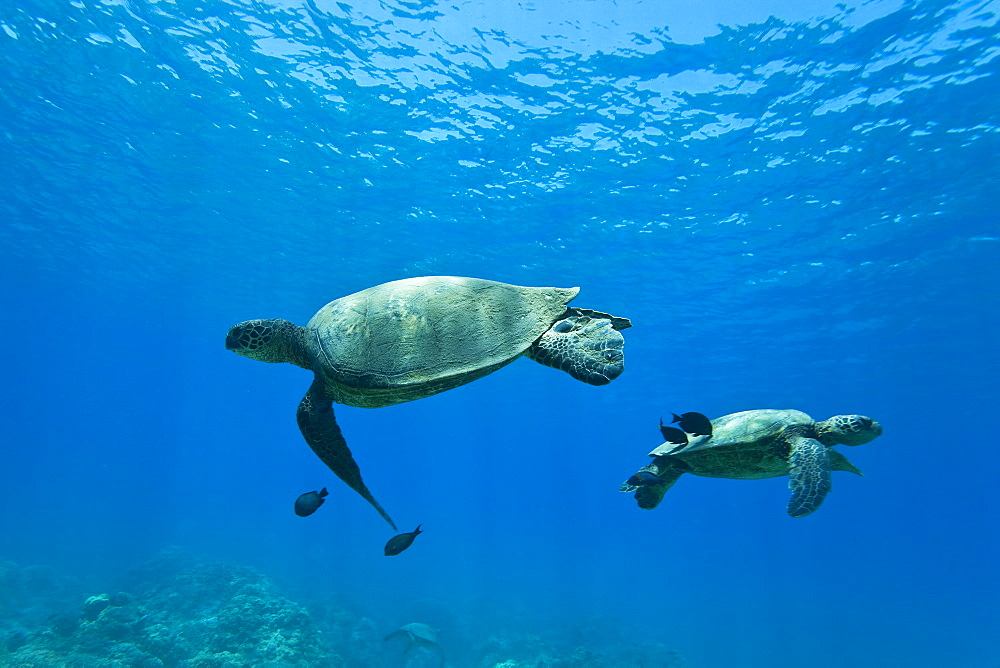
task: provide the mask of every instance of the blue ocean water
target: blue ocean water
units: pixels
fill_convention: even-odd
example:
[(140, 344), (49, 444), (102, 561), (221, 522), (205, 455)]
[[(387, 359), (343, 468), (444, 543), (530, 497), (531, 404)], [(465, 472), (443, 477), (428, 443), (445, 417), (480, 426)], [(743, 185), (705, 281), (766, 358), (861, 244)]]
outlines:
[[(168, 575), (143, 599), (127, 578), (178, 550), (193, 562), (255, 569), (286, 597), (305, 606), (326, 635), (325, 657), (286, 655), (276, 665), (421, 665), (427, 656), (381, 645), (364, 660), (337, 643), (332, 628), (370, 628), (380, 638), (408, 621), (439, 627), (449, 666), (590, 666), (791, 667), (1000, 665), (996, 433), (1000, 330), (1000, 78), (1000, 2), (728, 3), (539, 0), (514, 3), (417, 0), (28, 0), (0, 6), (0, 276), (4, 285), (0, 561), (22, 589), (0, 591), (0, 632), (18, 634), (0, 653), (11, 665), (63, 665), (67, 653), (28, 663), (24, 655), (62, 633), (50, 613), (76, 616), (87, 597), (121, 589), (144, 602), (128, 632), (107, 642), (150, 649), (147, 615), (167, 634)], [(390, 528), (311, 453), (296, 428), (295, 408), (311, 377), (292, 365), (263, 365), (225, 351), (224, 334), (238, 320), (279, 317), (301, 324), (329, 300), (392, 279), (437, 274), (483, 277), (522, 285), (581, 286), (576, 304), (628, 317), (625, 374), (606, 387), (591, 387), (527, 360), (433, 398), (376, 410), (335, 408), (370, 489), (406, 532), (421, 523), (425, 533), (400, 557), (381, 556)], [(796, 408), (818, 418), (860, 412), (881, 421), (885, 435), (848, 453), (865, 477), (834, 473), (834, 488), (819, 512), (798, 520), (786, 516), (787, 479), (727, 480), (684, 476), (654, 511), (641, 510), (618, 487), (660, 442), (658, 420), (672, 412), (699, 411), (713, 417), (753, 408)], [(307, 520), (291, 513), (296, 495), (328, 486), (327, 504)], [(160, 665), (242, 665), (162, 655)]]

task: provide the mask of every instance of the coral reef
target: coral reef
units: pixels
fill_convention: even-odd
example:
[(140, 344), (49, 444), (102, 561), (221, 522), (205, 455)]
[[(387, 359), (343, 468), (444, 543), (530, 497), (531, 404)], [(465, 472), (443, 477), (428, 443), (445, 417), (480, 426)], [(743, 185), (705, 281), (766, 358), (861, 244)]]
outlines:
[(50, 569), (38, 566), (20, 567), (10, 561), (0, 561), (0, 665), (6, 665), (8, 656), (22, 647), (29, 641), (32, 631), (44, 625), (52, 625), (58, 632), (69, 633), (76, 625), (75, 608), (84, 592), (84, 585), (75, 578), (57, 575)]
[[(448, 601), (412, 601), (406, 610), (385, 610), (387, 618), (332, 601), (328, 593), (306, 607), (283, 596), (269, 579), (250, 567), (214, 563), (202, 564), (178, 551), (169, 551), (123, 576), (117, 586), (102, 592), (87, 592), (79, 581), (36, 567), (22, 568), (0, 561), (0, 665), (21, 668), (52, 667), (215, 668), (301, 666), (351, 668), (442, 668), (446, 666), (473, 666), (477, 668), (609, 668), (613, 666), (683, 668), (685, 662), (665, 646), (636, 639), (619, 621), (600, 617), (573, 621), (502, 612), (456, 613)], [(386, 634), (416, 619), (441, 631), (440, 646), (428, 647), (382, 641)]]
[(502, 638), (490, 637), (476, 652), (481, 657), (475, 665), (479, 668), (617, 668), (625, 665), (631, 668), (686, 668), (687, 664), (677, 653), (658, 643), (638, 644), (634, 642), (614, 647), (609, 646), (603, 651), (596, 651), (585, 646), (568, 647), (563, 639), (544, 639), (535, 635), (528, 634)]
[(578, 618), (546, 621), (529, 614), (519, 615), (494, 615), (492, 619), (483, 619), (484, 626), (493, 630), (469, 652), (476, 662), (468, 662), (478, 668), (614, 668), (625, 666), (632, 668), (686, 668), (687, 664), (678, 653), (661, 643), (642, 638), (620, 621), (603, 614), (584, 615)]
[(43, 629), (25, 635), (17, 646), (9, 648), (5, 662), (16, 667), (64, 665), (83, 666), (180, 666), (198, 668), (241, 666), (327, 666), (340, 665), (324, 644), (321, 635), (303, 607), (280, 596), (265, 577), (251, 568), (210, 563), (185, 569), (167, 580), (149, 583), (147, 588), (134, 594), (118, 593), (93, 595), (85, 599), (76, 614), (61, 614), (49, 619)]

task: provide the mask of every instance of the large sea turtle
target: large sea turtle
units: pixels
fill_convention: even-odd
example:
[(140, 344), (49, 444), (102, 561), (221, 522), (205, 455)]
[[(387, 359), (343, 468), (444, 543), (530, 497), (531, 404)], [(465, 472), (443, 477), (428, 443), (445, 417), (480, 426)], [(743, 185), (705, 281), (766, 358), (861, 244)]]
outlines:
[(881, 425), (870, 418), (858, 415), (838, 415), (817, 423), (805, 413), (795, 410), (760, 409), (734, 413), (711, 421), (711, 434), (695, 437), (686, 444), (664, 443), (648, 454), (655, 458), (621, 486), (620, 491), (633, 492), (640, 508), (651, 509), (657, 506), (668, 489), (685, 473), (708, 477), (743, 479), (755, 479), (790, 475), (791, 498), (786, 511), (793, 517), (803, 517), (817, 510), (831, 487), (831, 470), (847, 471), (860, 475), (860, 471), (842, 454), (831, 447), (840, 444), (855, 446), (869, 442), (883, 433)]
[(429, 276), (392, 281), (334, 300), (319, 310), (303, 328), (283, 319), (252, 320), (233, 325), (226, 337), (226, 349), (263, 362), (288, 362), (314, 372), (314, 381), (298, 407), (297, 421), (304, 438), (321, 460), (339, 477), (375, 507), (395, 530), (395, 525), (368, 490), (334, 416), (332, 402), (373, 409), (427, 397), (481, 378), (523, 355), (593, 385), (607, 384), (623, 371), (623, 338), (619, 331), (632, 325), (629, 320), (590, 310), (567, 307), (580, 288), (524, 287), (476, 278)]

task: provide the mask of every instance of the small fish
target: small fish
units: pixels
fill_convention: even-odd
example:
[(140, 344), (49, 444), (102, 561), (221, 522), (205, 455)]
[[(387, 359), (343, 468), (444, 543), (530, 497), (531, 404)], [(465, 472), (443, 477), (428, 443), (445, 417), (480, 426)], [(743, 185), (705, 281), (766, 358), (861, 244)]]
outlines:
[(423, 532), (420, 527), (423, 525), (419, 525), (413, 532), (399, 534), (391, 538), (386, 544), (384, 548), (384, 552), (385, 556), (393, 556), (398, 554), (407, 549), (412, 543), (417, 535)]
[(673, 414), (673, 423), (678, 423), (681, 429), (686, 432), (695, 436), (705, 435), (712, 436), (712, 428), (711, 421), (703, 414), (695, 412), (686, 412), (681, 415)]
[(626, 484), (638, 487), (640, 486), (657, 484), (663, 481), (657, 476), (648, 471), (639, 471), (627, 479)]
[(325, 497), (329, 494), (325, 486), (320, 492), (313, 491), (302, 494), (295, 500), (294, 509), (296, 515), (303, 517), (309, 516), (313, 513), (325, 502)]
[(662, 435), (666, 442), (682, 445), (686, 445), (688, 442), (688, 438), (686, 433), (680, 429), (663, 425), (662, 417), (659, 426)]

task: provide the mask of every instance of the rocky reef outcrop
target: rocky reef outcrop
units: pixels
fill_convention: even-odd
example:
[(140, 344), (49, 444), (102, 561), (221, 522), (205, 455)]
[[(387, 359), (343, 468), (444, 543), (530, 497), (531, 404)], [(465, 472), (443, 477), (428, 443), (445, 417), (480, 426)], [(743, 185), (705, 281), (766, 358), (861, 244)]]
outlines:
[(149, 580), (138, 591), (102, 593), (84, 598), (77, 610), (51, 615), (39, 630), (24, 629), (18, 642), (8, 642), (3, 663), (18, 667), (70, 665), (82, 668), (90, 666), (111, 666), (209, 668), (240, 666), (340, 666), (304, 607), (283, 597), (266, 577), (252, 568), (222, 564), (201, 564), (184, 569), (169, 578)]

